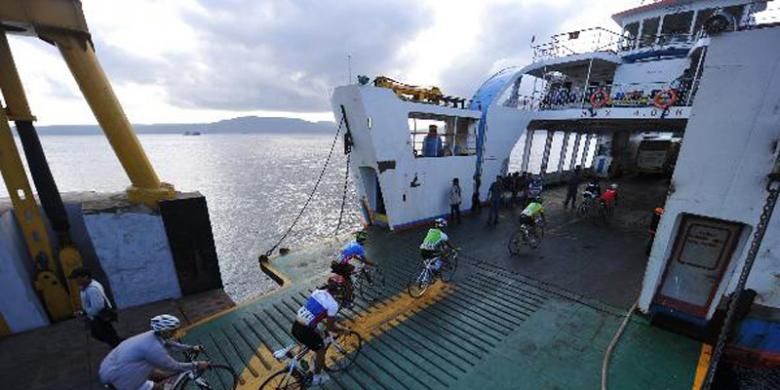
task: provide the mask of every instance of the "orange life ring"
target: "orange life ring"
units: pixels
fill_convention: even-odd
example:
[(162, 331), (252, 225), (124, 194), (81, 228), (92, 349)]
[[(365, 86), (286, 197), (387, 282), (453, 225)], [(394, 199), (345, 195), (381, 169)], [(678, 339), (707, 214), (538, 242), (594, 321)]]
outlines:
[(607, 104), (609, 99), (609, 95), (603, 89), (599, 89), (590, 96), (590, 102), (593, 108), (596, 109), (600, 108)]
[(663, 110), (666, 110), (672, 106), (677, 102), (677, 94), (674, 89), (670, 88), (669, 89), (657, 93), (653, 99), (653, 102), (656, 107)]

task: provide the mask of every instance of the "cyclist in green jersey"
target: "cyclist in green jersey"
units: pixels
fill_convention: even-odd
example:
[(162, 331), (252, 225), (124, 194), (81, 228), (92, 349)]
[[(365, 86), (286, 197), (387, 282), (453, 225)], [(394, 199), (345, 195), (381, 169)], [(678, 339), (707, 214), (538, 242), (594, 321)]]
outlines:
[(541, 197), (534, 197), (531, 201), (522, 212), (520, 216), (520, 222), (526, 224), (530, 226), (535, 226), (540, 223), (544, 223), (544, 209), (542, 205), (542, 201)]
[(455, 249), (449, 241), (448, 235), (440, 229), (447, 226), (447, 221), (442, 218), (437, 218), (435, 221), (435, 225), (433, 228), (429, 229), (420, 247), (421, 255), (424, 260), (435, 258), (439, 258), (434, 265), (434, 271), (438, 272), (442, 265), (442, 260), (446, 261), (446, 256), (442, 256), (444, 248)]

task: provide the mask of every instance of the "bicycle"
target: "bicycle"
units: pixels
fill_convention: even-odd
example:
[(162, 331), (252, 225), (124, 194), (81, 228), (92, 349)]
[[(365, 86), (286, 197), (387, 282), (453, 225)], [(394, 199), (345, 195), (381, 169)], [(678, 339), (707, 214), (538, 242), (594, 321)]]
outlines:
[(518, 255), (523, 245), (527, 245), (532, 249), (537, 249), (544, 235), (544, 226), (541, 218), (539, 218), (535, 226), (532, 226), (527, 223), (523, 222), (520, 225), (512, 235), (508, 243), (508, 249), (511, 255)]
[[(352, 274), (357, 276), (354, 277), (353, 289), (357, 291), (357, 295), (368, 301), (380, 298), (384, 295), (386, 284), (384, 272), (377, 266), (369, 266), (365, 265)], [(369, 296), (373, 294), (373, 298)]]
[(614, 214), (614, 205), (608, 205), (606, 201), (600, 199), (598, 209), (598, 216), (601, 223), (605, 225), (609, 223), (612, 218)]
[[(445, 282), (450, 282), (454, 276), (457, 269), (458, 263), (457, 259), (459, 251), (458, 249), (452, 249), (448, 251), (442, 251), (441, 255), (428, 259), (423, 259), (423, 267), (422, 271), (408, 283), (407, 288), (409, 295), (415, 298), (419, 298), (426, 292), (428, 288), (436, 282), (437, 278), (441, 279)], [(440, 260), (441, 256), (441, 265), (439, 271), (435, 271), (435, 263)]]
[[(306, 347), (299, 344), (293, 344), (274, 352), (274, 357), (280, 362), (287, 362), (286, 367), (276, 372), (263, 382), (259, 389), (304, 389), (311, 385), (313, 374), (309, 369), (309, 364), (304, 357), (311, 351)], [(338, 372), (346, 370), (354, 363), (362, 348), (362, 337), (354, 331), (343, 332), (334, 338), (331, 333), (326, 331), (325, 344), (328, 349), (335, 352), (326, 354), (326, 362), (323, 370), (330, 372)], [(297, 345), (299, 349), (294, 355), (292, 351)]]
[[(208, 368), (201, 370), (195, 368), (191, 370), (175, 373), (166, 377), (162, 380), (165, 384), (166, 389), (182, 390), (187, 389), (201, 389), (216, 390), (220, 389), (231, 390), (236, 388), (238, 384), (238, 376), (232, 368), (226, 365), (214, 364), (209, 364)], [(193, 363), (199, 361), (198, 357), (202, 352), (210, 361), (210, 359), (203, 347), (183, 352), (184, 359)], [(104, 389), (116, 390), (115, 387), (109, 384), (105, 384)]]
[(581, 218), (587, 218), (591, 213), (594, 208), (595, 200), (595, 195), (589, 192), (583, 192), (583, 199), (577, 209), (577, 215)]

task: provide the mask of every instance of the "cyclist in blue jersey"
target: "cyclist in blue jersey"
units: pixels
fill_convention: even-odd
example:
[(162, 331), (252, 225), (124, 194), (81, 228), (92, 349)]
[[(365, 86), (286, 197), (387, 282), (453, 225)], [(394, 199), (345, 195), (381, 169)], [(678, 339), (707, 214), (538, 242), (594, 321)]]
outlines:
[(352, 274), (355, 270), (355, 265), (350, 263), (354, 261), (371, 266), (375, 266), (375, 264), (367, 259), (365, 251), (364, 244), (367, 239), (368, 235), (365, 230), (360, 230), (355, 235), (355, 239), (347, 243), (341, 250), (337, 259), (331, 263), (331, 269), (333, 273), (343, 276), (345, 279), (345, 292), (349, 295), (344, 297), (346, 302), (352, 302)]
[(322, 372), (324, 365), (327, 346), (324, 343), (322, 328), (334, 333), (344, 332), (348, 330), (336, 324), (335, 318), (339, 310), (339, 306), (333, 295), (344, 286), (345, 279), (340, 275), (332, 274), (328, 280), (327, 285), (314, 290), (301, 308), (297, 311), (296, 319), (293, 323), (291, 332), (294, 338), (311, 350), (315, 352), (314, 369), (314, 374), (311, 385), (321, 385), (330, 379), (328, 375)]

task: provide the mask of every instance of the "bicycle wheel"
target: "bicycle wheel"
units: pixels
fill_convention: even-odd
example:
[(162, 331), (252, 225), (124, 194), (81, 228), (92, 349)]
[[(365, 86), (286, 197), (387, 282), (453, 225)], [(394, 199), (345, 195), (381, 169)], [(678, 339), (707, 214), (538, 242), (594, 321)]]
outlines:
[(368, 301), (382, 297), (385, 292), (385, 276), (382, 270), (377, 267), (373, 267), (369, 270), (365, 270), (361, 272), (355, 282), (358, 293), (362, 298)]
[(578, 217), (582, 218), (586, 218), (588, 216), (590, 208), (589, 202), (587, 202), (583, 201), (578, 207), (577, 212)]
[(522, 231), (521, 229), (518, 229), (514, 232), (513, 232), (507, 244), (510, 255), (518, 255), (523, 244)]
[(523, 235), (524, 241), (531, 249), (535, 249), (538, 247), (540, 240), (536, 232), (536, 228), (535, 227), (526, 230)]
[(290, 373), (288, 367), (275, 373), (264, 382), (259, 388), (259, 390), (286, 389), (294, 390), (295, 389), (305, 389), (306, 387), (305, 382), (298, 371), (294, 370)]
[(446, 282), (450, 282), (453, 278), (458, 266), (458, 253), (453, 251), (450, 256), (448, 260), (443, 262), (440, 272), (441, 279)]
[(407, 287), (409, 295), (413, 297), (418, 298), (423, 295), (430, 285), (432, 281), (432, 277), (430, 269), (426, 266), (415, 278), (410, 281)]
[(360, 352), (362, 347), (362, 337), (357, 333), (352, 331), (341, 333), (327, 349), (324, 369), (329, 372), (336, 372), (345, 370), (353, 364)]
[(231, 367), (224, 365), (220, 365), (212, 364), (205, 370), (192, 377), (187, 376), (180, 382), (176, 388), (177, 390), (194, 389), (199, 389), (230, 390), (235, 389), (238, 383), (238, 376)]

